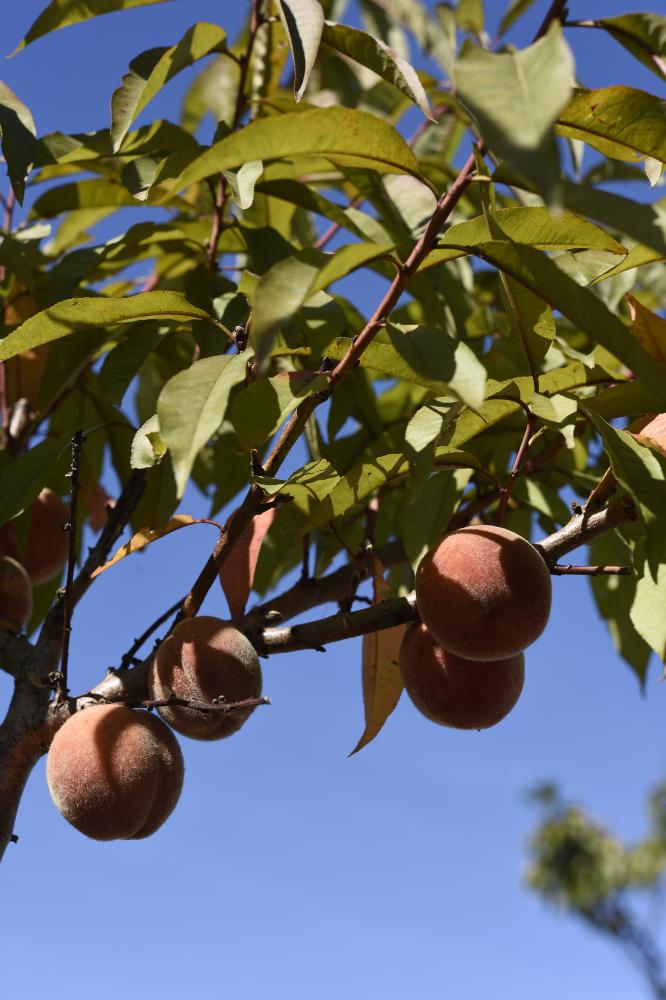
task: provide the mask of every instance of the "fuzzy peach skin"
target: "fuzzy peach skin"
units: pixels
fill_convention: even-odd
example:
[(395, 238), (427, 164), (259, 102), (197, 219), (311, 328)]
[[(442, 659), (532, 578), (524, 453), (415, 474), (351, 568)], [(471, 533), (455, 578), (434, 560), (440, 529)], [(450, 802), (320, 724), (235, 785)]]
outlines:
[(46, 770), (48, 785), (54, 802), (64, 818), (83, 834), (96, 840), (139, 839), (149, 836), (161, 826), (176, 806), (183, 785), (184, 767), (182, 754), (174, 734), (157, 716), (120, 705), (104, 705), (91, 707), (72, 715), (56, 734), (48, 753)]
[[(201, 616), (182, 620), (159, 647), (154, 660), (149, 682), (152, 698), (163, 699), (172, 696), (193, 701), (208, 703), (221, 696), (229, 703), (259, 697), (262, 689), (262, 677), (258, 657), (251, 643), (238, 629), (215, 617)], [(214, 740), (224, 738), (238, 731), (254, 709), (250, 708), (228, 713), (206, 713), (185, 707), (169, 706), (158, 709), (162, 718), (178, 732), (195, 739)]]
[(399, 663), (406, 691), (417, 709), (430, 720), (444, 726), (462, 729), (483, 729), (493, 726), (505, 717), (515, 705), (523, 689), (524, 677), (524, 659), (521, 653), (507, 659), (492, 661), (470, 661), (450, 653), (437, 644), (425, 625), (415, 622), (406, 632), (400, 648)]
[(12, 631), (19, 631), (27, 625), (32, 611), (32, 584), (23, 566), (16, 560), (8, 556), (0, 556), (0, 627), (7, 628)]
[(466, 527), (447, 535), (425, 555), (417, 570), (415, 586), (417, 606), (422, 619), (439, 644), (452, 653), (471, 660), (495, 660), (510, 657), (522, 651), (537, 639), (546, 626), (550, 612), (552, 587), (548, 567), (536, 549), (521, 536), (504, 528), (482, 525)]

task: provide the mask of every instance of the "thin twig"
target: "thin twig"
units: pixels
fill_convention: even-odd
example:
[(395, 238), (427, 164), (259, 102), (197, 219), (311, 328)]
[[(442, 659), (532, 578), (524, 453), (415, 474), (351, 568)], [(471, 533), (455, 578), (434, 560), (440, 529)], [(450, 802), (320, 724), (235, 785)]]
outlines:
[(163, 707), (181, 707), (191, 709), (195, 711), (225, 714), (232, 712), (271, 704), (270, 698), (264, 696), (235, 702), (216, 701), (210, 702), (201, 702), (175, 697), (147, 700), (121, 699), (105, 699), (108, 704), (122, 704), (132, 708), (144, 708), (150, 710)]
[(549, 9), (546, 14), (542, 23), (534, 38), (534, 43), (546, 34), (551, 24), (556, 20), (563, 21), (568, 15), (567, 4), (568, 0), (553, 0)]
[(502, 488), (500, 492), (500, 499), (497, 516), (498, 525), (502, 525), (514, 487), (517, 478), (520, 472), (530, 440), (533, 434), (536, 421), (530, 410), (526, 407), (527, 417), (527, 422), (521, 443), (518, 450), (507, 482)]
[(579, 575), (590, 576), (613, 575), (631, 575), (633, 569), (629, 566), (617, 566), (601, 565), (593, 566), (575, 565), (557, 564), (549, 567), (551, 575)]
[(164, 612), (136, 639), (121, 659), (121, 667), (125, 667), (134, 661), (135, 655), (141, 647), (156, 630), (182, 606), (184, 599), (183, 597), (177, 601)]
[(69, 552), (65, 587), (63, 597), (63, 616), (62, 651), (60, 671), (63, 691), (67, 693), (67, 678), (72, 615), (73, 609), (73, 585), (77, 551), (77, 514), (80, 485), (79, 477), (82, 447), (85, 440), (83, 430), (77, 430), (74, 435), (71, 444), (71, 466), (69, 475), (71, 483), (70, 506), (70, 514), (67, 530), (69, 534)]

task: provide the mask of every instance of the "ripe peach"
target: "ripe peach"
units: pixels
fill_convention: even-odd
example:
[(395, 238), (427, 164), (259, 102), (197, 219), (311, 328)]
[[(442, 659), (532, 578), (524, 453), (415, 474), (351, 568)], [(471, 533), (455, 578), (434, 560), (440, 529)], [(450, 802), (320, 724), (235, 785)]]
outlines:
[(136, 711), (122, 705), (92, 706), (71, 716), (56, 734), (49, 751), (47, 761), (47, 780), (52, 798), (62, 815), (79, 831), (96, 840), (137, 839), (147, 837), (160, 827), (176, 806), (182, 787), (184, 772), (183, 758), (175, 736), (159, 718), (144, 711)]
[[(157, 650), (149, 681), (152, 698), (158, 699), (174, 697), (208, 703), (221, 696), (229, 703), (257, 697), (261, 694), (262, 678), (257, 654), (248, 639), (231, 625), (215, 617), (201, 616), (182, 620)], [(250, 708), (228, 713), (206, 713), (186, 707), (168, 706), (159, 709), (162, 718), (180, 733), (196, 739), (214, 740), (236, 733), (254, 709)]]
[(467, 527), (445, 536), (421, 561), (416, 574), (416, 601), (420, 616), (439, 644), (458, 656), (474, 660), (498, 660), (513, 656), (534, 642), (546, 626), (551, 606), (551, 583), (548, 567), (536, 549), (520, 535), (500, 527), (480, 525)]
[(32, 586), (29, 578), (23, 566), (16, 560), (8, 556), (0, 556), (0, 627), (13, 631), (19, 631), (27, 625), (32, 611)]
[(51, 489), (43, 489), (33, 504), (30, 511), (30, 521), (24, 561), (25, 567), (33, 583), (42, 583), (60, 573), (68, 561), (69, 547), (69, 534), (62, 527), (69, 519), (69, 508), (59, 496)]
[(522, 690), (524, 681), (524, 659), (522, 654), (491, 662), (466, 660), (451, 653), (439, 646), (423, 623), (414, 623), (406, 632), (400, 647), (399, 664), (406, 690), (415, 706), (430, 720), (442, 725), (462, 729), (483, 729), (493, 726), (508, 714), (515, 705)]

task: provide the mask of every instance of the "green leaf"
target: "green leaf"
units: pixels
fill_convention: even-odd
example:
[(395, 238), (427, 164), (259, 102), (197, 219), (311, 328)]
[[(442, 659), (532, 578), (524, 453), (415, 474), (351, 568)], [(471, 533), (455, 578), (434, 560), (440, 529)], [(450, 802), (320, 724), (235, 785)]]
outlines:
[(557, 117), (569, 99), (573, 85), (573, 59), (558, 22), (554, 22), (545, 36), (526, 49), (513, 53), (493, 54), (467, 42), (453, 68), (456, 95), (469, 109), (477, 121), (481, 134), (494, 153), (537, 184), (551, 201), (560, 178), (558, 154), (553, 129)]
[(638, 578), (630, 611), (631, 622), (640, 636), (661, 658), (662, 662), (666, 663), (666, 616), (663, 611), (666, 606), (666, 562), (662, 560), (653, 567), (645, 554), (643, 544), (639, 542), (636, 553), (636, 570)]
[(215, 52), (223, 52), (226, 46), (226, 33), (221, 27), (206, 23), (198, 23), (189, 28), (179, 43), (169, 47), (154, 48), (140, 54), (130, 62), (129, 73), (124, 76), (120, 87), (113, 94), (111, 100), (111, 139), (114, 153), (119, 149), (130, 126), (140, 113), (165, 84), (177, 74), (197, 61)]
[(120, 182), (111, 178), (97, 178), (71, 182), (53, 187), (46, 191), (36, 199), (30, 210), (30, 217), (44, 219), (51, 218), (73, 211), (130, 206), (138, 206), (136, 202)]
[(249, 209), (253, 205), (256, 182), (263, 173), (263, 164), (261, 160), (245, 162), (237, 171), (223, 171), (224, 176), (228, 182), (234, 203), (243, 210)]
[(543, 299), (518, 282), (500, 272), (500, 291), (505, 310), (515, 334), (519, 340), (529, 368), (534, 371), (538, 369), (555, 337), (556, 327), (552, 310)]
[(147, 324), (144, 329), (136, 329), (109, 352), (105, 358), (99, 373), (99, 387), (101, 391), (110, 402), (119, 405), (129, 385), (150, 353), (159, 345), (161, 335), (154, 324)]
[(18, 515), (24, 509), (31, 505), (47, 482), (60, 458), (69, 452), (70, 438), (54, 437), (44, 440), (28, 451), (21, 454), (10, 464), (4, 467), (0, 475), (0, 525)]
[(416, 497), (406, 496), (399, 508), (398, 515), (399, 534), (412, 567), (416, 568), (425, 554), (439, 539), (446, 531), (450, 520), (457, 507), (472, 474), (471, 469), (457, 469), (450, 472), (442, 472), (428, 479), (423, 488)]
[(646, 528), (648, 553), (652, 560), (663, 560), (666, 553), (666, 526), (663, 515), (666, 502), (666, 459), (648, 447), (638, 443), (631, 433), (612, 426), (591, 410), (587, 413), (600, 434), (609, 458), (613, 475), (635, 499), (639, 505)]
[[(568, 212), (553, 212), (543, 207), (522, 207), (499, 209), (492, 218), (509, 239), (518, 244), (532, 246), (541, 250), (562, 249), (599, 249), (620, 255), (627, 253), (627, 249), (602, 229), (578, 215)], [(478, 216), (472, 219), (450, 226), (438, 241), (438, 247), (426, 256), (419, 270), (428, 268), (471, 252), (468, 248), (494, 238), (495, 234), (485, 216)]]
[(456, 11), (456, 17), (457, 25), (461, 30), (471, 32), (479, 36), (482, 32), (484, 27), (484, 19), (483, 0), (458, 0)]
[(326, 22), (322, 38), (323, 42), (332, 49), (370, 69), (384, 80), (396, 87), (418, 106), (426, 117), (431, 118), (431, 112), (427, 96), (416, 71), (406, 59), (379, 39), (366, 32), (344, 25)]
[(97, 297), (68, 299), (32, 316), (0, 342), (0, 361), (6, 360), (32, 348), (93, 327), (105, 327), (118, 323), (135, 322), (151, 318), (179, 321), (203, 320), (220, 326), (216, 319), (207, 312), (194, 305), (182, 293), (162, 291), (142, 293), (125, 298)]
[(547, 300), (551, 306), (564, 314), (581, 330), (588, 334), (593, 341), (602, 345), (629, 368), (662, 398), (666, 398), (666, 369), (654, 363), (635, 340), (623, 322), (593, 293), (575, 282), (542, 253), (530, 247), (497, 241), (492, 241), (475, 248), (474, 252)]
[(7, 165), (7, 170), (11, 185), (18, 202), (22, 205), (25, 191), (25, 180), (32, 167), (36, 152), (37, 145), (35, 124), (30, 110), (7, 85), (0, 81), (0, 146)]
[(498, 31), (499, 35), (505, 34), (510, 28), (533, 4), (535, 0), (511, 0), (501, 20)]
[(559, 134), (584, 141), (606, 155), (621, 160), (635, 160), (647, 156), (666, 162), (666, 130), (664, 124), (666, 113), (666, 102), (649, 93), (624, 86), (613, 86), (596, 90), (577, 90), (571, 100), (559, 115), (557, 129)]
[(324, 157), (343, 166), (367, 168), (383, 173), (409, 173), (420, 178), (419, 164), (403, 138), (390, 124), (369, 113), (340, 107), (329, 107), (270, 116), (253, 121), (243, 129), (223, 139), (193, 159), (189, 151), (169, 155), (157, 173), (154, 184), (178, 190), (225, 170), (236, 169), (249, 160), (261, 160), (266, 163), (297, 156)]
[(653, 13), (637, 12), (613, 17), (604, 17), (590, 23), (603, 28), (642, 63), (662, 79), (666, 79), (666, 17)]
[(455, 47), (455, 25), (448, 16), (453, 14), (445, 5), (439, 4), (435, 8), (439, 22), (433, 18), (433, 12), (417, 0), (379, 0), (377, 6), (385, 10), (389, 17), (400, 22), (412, 33), (424, 52), (435, 60), (449, 73), (453, 62)]
[(284, 420), (309, 394), (327, 389), (326, 376), (300, 371), (282, 372), (268, 379), (262, 378), (253, 382), (236, 396), (232, 409), (232, 422), (241, 443), (247, 449), (256, 448), (269, 438), (277, 430)]
[[(635, 629), (630, 617), (630, 609), (634, 602), (636, 590), (636, 576), (629, 577), (601, 575), (590, 577), (590, 584), (601, 616), (605, 620), (614, 645), (618, 652), (631, 666), (643, 683), (651, 652), (648, 645)], [(616, 532), (608, 532), (591, 541), (590, 560), (593, 565), (625, 565), (629, 563), (631, 554), (627, 545)]]
[[(368, 346), (361, 357), (361, 366), (381, 373), (426, 387), (440, 395), (449, 391), (469, 406), (477, 407), (484, 398), (486, 371), (467, 344), (449, 337), (444, 331), (431, 327), (409, 327), (401, 328), (391, 324), (386, 331), (382, 331)], [(328, 355), (339, 361), (353, 343), (349, 338), (338, 338), (325, 348)]]
[(300, 101), (306, 88), (318, 52), (324, 24), (324, 12), (318, 0), (277, 0), (278, 11), (283, 27), (288, 38), (294, 66), (294, 93), (296, 101)]
[(254, 293), (251, 336), (260, 372), (268, 355), (273, 338), (276, 332), (289, 321), (314, 294), (359, 267), (390, 252), (394, 248), (389, 244), (370, 244), (362, 243), (343, 246), (331, 254), (309, 248), (297, 252), (274, 265), (260, 278)]
[(159, 464), (168, 449), (160, 433), (160, 419), (156, 413), (146, 421), (137, 431), (132, 441), (130, 463), (131, 467), (135, 469), (147, 469)]
[(47, 7), (42, 11), (16, 49), (14, 54), (35, 40), (51, 32), (89, 19), (104, 14), (159, 3), (167, 2), (167, 0), (78, 0), (74, 3), (70, 0), (51, 0)]
[(231, 390), (244, 379), (251, 354), (246, 352), (232, 357), (226, 356), (209, 357), (196, 362), (192, 366), (170, 378), (159, 395), (157, 406), (161, 436), (171, 453), (178, 491), (178, 498), (182, 496), (197, 454), (221, 425), (224, 418)]

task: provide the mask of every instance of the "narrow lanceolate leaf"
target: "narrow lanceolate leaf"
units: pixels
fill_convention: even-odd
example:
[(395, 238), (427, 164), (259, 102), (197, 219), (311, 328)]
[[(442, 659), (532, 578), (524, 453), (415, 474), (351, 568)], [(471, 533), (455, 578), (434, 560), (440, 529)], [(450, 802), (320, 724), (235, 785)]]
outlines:
[[(362, 675), (365, 727), (363, 734), (350, 754), (355, 754), (375, 738), (398, 703), (403, 687), (402, 677), (399, 667), (399, 650), (407, 625), (403, 624), (395, 627), (368, 634), (363, 637), (362, 654)], [(373, 572), (373, 603), (376, 604), (385, 598), (389, 589), (384, 579), (384, 566), (375, 556)]]
[(643, 305), (635, 297), (628, 293), (626, 297), (630, 308), (632, 319), (632, 332), (647, 354), (661, 365), (666, 365), (666, 320)]
[(394, 248), (389, 244), (370, 244), (362, 243), (343, 246), (332, 254), (308, 248), (297, 252), (274, 265), (259, 279), (254, 296), (251, 330), (251, 337), (260, 370), (268, 355), (274, 335), (286, 323), (294, 317), (303, 304), (317, 292), (359, 267), (390, 252)]
[(170, 47), (155, 48), (144, 52), (131, 61), (128, 74), (123, 77), (122, 84), (113, 94), (111, 100), (111, 137), (114, 152), (118, 150), (131, 124), (149, 102), (170, 79), (195, 62), (213, 53), (225, 51), (226, 43), (226, 34), (223, 29), (213, 24), (199, 23), (188, 29), (181, 41)]
[(196, 519), (188, 515), (177, 515), (159, 529), (143, 528), (134, 534), (131, 539), (117, 550), (109, 561), (96, 569), (91, 575), (93, 579), (129, 555), (146, 548), (151, 543), (181, 528), (194, 524), (211, 524), (205, 519)]
[(616, 159), (633, 160), (648, 156), (666, 162), (666, 130), (663, 125), (666, 118), (666, 102), (649, 93), (624, 86), (612, 86), (596, 90), (577, 90), (571, 100), (559, 115), (557, 129), (559, 134), (584, 141), (604, 154)]
[(197, 454), (221, 425), (224, 419), (231, 390), (245, 377), (250, 356), (246, 353), (233, 356), (218, 356), (202, 359), (170, 379), (163, 388), (158, 399), (157, 409), (160, 425), (160, 434), (171, 453), (179, 498), (182, 496)]
[(318, 0), (278, 0), (277, 6), (279, 15), (290, 45), (294, 67), (294, 91), (296, 102), (301, 99), (306, 88), (309, 77), (317, 56), (324, 24), (324, 12)]
[[(361, 366), (409, 382), (424, 386), (440, 394), (449, 391), (462, 401), (475, 408), (480, 404), (484, 397), (486, 381), (486, 371), (467, 344), (449, 337), (447, 333), (434, 327), (410, 327), (400, 328), (392, 324), (386, 331), (382, 331), (365, 350), (361, 358)], [(337, 360), (343, 357), (351, 344), (350, 338), (338, 338), (326, 347), (327, 354)]]
[[(520, 207), (497, 210), (493, 219), (510, 240), (516, 243), (532, 246), (543, 250), (566, 249), (594, 249), (622, 255), (627, 254), (627, 249), (602, 229), (578, 215), (568, 212), (552, 212), (545, 207)], [(428, 254), (419, 269), (424, 269), (462, 255), (466, 252), (461, 246), (472, 246), (494, 238), (489, 223), (484, 215), (450, 226), (439, 239), (437, 249)]]
[(643, 550), (643, 544), (639, 543), (637, 550), (636, 569), (638, 578), (634, 598), (630, 612), (631, 621), (639, 635), (658, 654), (662, 661), (666, 663), (666, 616), (663, 611), (666, 604), (666, 563), (663, 559), (659, 562), (650, 560)]
[(204, 320), (219, 326), (217, 320), (204, 310), (190, 303), (183, 294), (175, 292), (155, 291), (142, 293), (125, 298), (97, 297), (67, 299), (31, 317), (0, 342), (0, 361), (6, 360), (29, 349), (93, 327), (104, 327), (119, 323), (129, 323), (152, 318), (185, 322), (195, 320)]
[(256, 567), (263, 541), (275, 518), (277, 511), (275, 506), (254, 516), (241, 534), (219, 572), (220, 583), (228, 603), (232, 622), (237, 623), (242, 619), (253, 584)]
[(514, 53), (492, 54), (468, 42), (455, 64), (454, 75), (457, 96), (477, 120), (481, 134), (494, 153), (537, 184), (548, 197), (552, 196), (559, 180), (559, 162), (553, 127), (558, 115), (569, 99), (573, 85), (573, 60), (558, 23), (554, 23), (544, 37), (526, 49)]
[(48, 480), (59, 458), (68, 452), (70, 444), (69, 438), (53, 437), (44, 440), (28, 451), (21, 454), (8, 466), (4, 467), (0, 476), (0, 525), (13, 518), (34, 501)]
[(35, 155), (37, 142), (35, 125), (31, 112), (8, 86), (0, 80), (0, 147), (7, 165), (8, 176), (16, 198), (22, 205), (25, 189), (25, 180), (32, 166)]
[(370, 69), (383, 79), (396, 87), (418, 106), (426, 117), (432, 118), (427, 95), (415, 70), (407, 60), (392, 48), (368, 33), (345, 25), (326, 22), (321, 40), (332, 49)]
[(232, 420), (239, 440), (246, 449), (258, 447), (276, 431), (285, 419), (306, 397), (314, 392), (326, 389), (328, 383), (325, 376), (303, 371), (280, 372), (271, 378), (260, 378), (238, 393), (234, 401), (232, 412)]
[(32, 25), (14, 52), (18, 52), (33, 41), (51, 32), (89, 19), (104, 14), (159, 3), (167, 2), (167, 0), (78, 0), (74, 3), (70, 0), (51, 0)]
[(473, 252), (518, 281), (543, 298), (554, 308), (560, 311), (595, 342), (606, 348), (657, 393), (660, 399), (666, 399), (666, 368), (655, 363), (631, 335), (627, 327), (599, 298), (586, 288), (578, 284), (542, 253), (530, 247), (498, 241), (492, 241), (475, 248)]
[(586, 22), (603, 28), (641, 62), (663, 79), (666, 79), (666, 17), (654, 13), (638, 12), (612, 17), (604, 17), (592, 22)]
[(153, 185), (178, 190), (222, 171), (236, 169), (249, 160), (261, 160), (265, 163), (297, 156), (323, 157), (341, 165), (371, 169), (381, 173), (407, 173), (420, 176), (419, 164), (403, 138), (390, 124), (370, 113), (339, 107), (330, 107), (262, 118), (250, 123), (246, 128), (223, 139), (192, 160), (189, 155), (184, 167), (181, 152), (168, 156), (157, 172)]
[(518, 282), (500, 272), (500, 294), (513, 329), (521, 344), (527, 364), (531, 371), (537, 371), (556, 335), (556, 327), (552, 309), (543, 299)]

